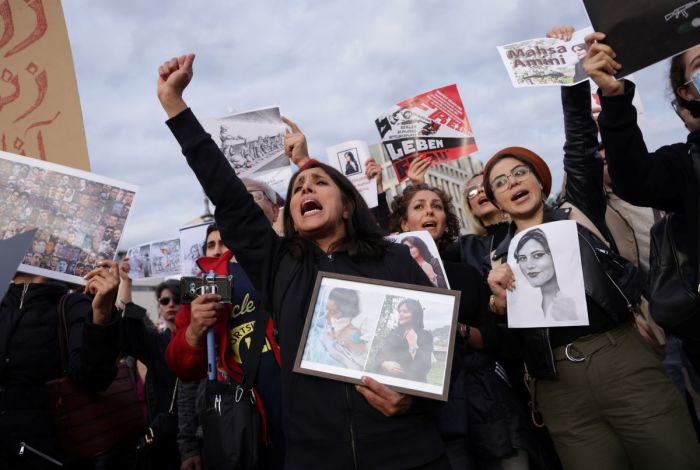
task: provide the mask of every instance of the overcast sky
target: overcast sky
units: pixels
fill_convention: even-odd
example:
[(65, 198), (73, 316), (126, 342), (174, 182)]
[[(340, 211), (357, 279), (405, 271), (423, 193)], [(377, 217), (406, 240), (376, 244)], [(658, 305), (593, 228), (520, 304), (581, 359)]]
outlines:
[[(542, 0), (396, 0), (310, 1), (169, 0), (164, 2), (63, 0), (63, 7), (71, 43), (93, 172), (137, 184), (140, 188), (119, 249), (143, 242), (177, 236), (179, 226), (203, 212), (202, 193), (164, 122), (165, 116), (155, 95), (157, 65), (177, 54), (196, 52), (195, 76), (184, 97), (200, 118), (221, 116), (233, 112), (278, 104), (283, 114), (296, 121), (307, 136), (311, 154), (323, 156), (327, 146), (350, 139), (379, 140), (373, 120), (397, 101), (450, 83), (457, 83), (480, 150), (473, 156), (484, 161), (499, 148), (514, 145), (529, 147), (544, 157), (553, 169), (555, 189), (560, 185), (563, 136), (559, 88), (513, 89), (495, 46), (542, 36), (554, 24), (570, 24), (580, 29), (590, 24), (580, 1)], [(649, 148), (684, 140), (686, 133), (670, 107), (666, 79), (666, 61), (635, 74), (649, 125), (644, 131)]]

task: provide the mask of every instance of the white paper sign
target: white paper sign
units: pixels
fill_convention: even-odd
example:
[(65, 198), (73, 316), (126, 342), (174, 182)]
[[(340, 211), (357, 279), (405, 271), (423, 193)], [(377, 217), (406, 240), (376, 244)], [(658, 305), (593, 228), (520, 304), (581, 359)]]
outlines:
[(575, 84), (589, 78), (583, 69), (583, 59), (588, 51), (584, 40), (585, 36), (593, 32), (593, 28), (589, 27), (575, 31), (570, 42), (551, 38), (539, 38), (522, 41), (497, 47), (499, 53), (514, 87), (558, 86)]
[(207, 119), (202, 121), (202, 125), (212, 138), (236, 172), (238, 176), (242, 178), (246, 177), (262, 181), (270, 185), (284, 199), (286, 195), (287, 185), (292, 174), (291, 162), (284, 152), (284, 142), (285, 126), (281, 120), (279, 108), (274, 107), (255, 110), (215, 119)]
[(423, 230), (419, 231), (405, 232), (398, 234), (393, 234), (387, 237), (391, 242), (407, 245), (414, 260), (423, 270), (435, 287), (450, 289), (449, 282), (445, 274), (445, 270), (436, 244), (428, 231)]
[(180, 228), (180, 254), (181, 276), (191, 276), (199, 274), (200, 270), (196, 262), (198, 258), (204, 255), (203, 248), (205, 241), (207, 228), (212, 224), (208, 223), (187, 227)]
[(137, 279), (149, 277), (160, 277), (175, 276), (180, 274), (180, 240), (178, 238), (159, 241), (155, 241), (127, 249), (127, 256), (129, 259), (129, 277), (132, 279)]
[(371, 156), (367, 142), (358, 140), (354, 140), (341, 143), (327, 148), (327, 156), (329, 165), (336, 169), (348, 178), (360, 193), (369, 207), (372, 208), (378, 206), (376, 183), (374, 179), (368, 179), (365, 174), (365, 164)]
[(535, 226), (516, 235), (510, 243), (508, 254), (508, 263), (514, 273), (516, 288), (507, 294), (508, 316), (508, 328), (580, 326), (589, 324), (576, 221), (559, 221)]

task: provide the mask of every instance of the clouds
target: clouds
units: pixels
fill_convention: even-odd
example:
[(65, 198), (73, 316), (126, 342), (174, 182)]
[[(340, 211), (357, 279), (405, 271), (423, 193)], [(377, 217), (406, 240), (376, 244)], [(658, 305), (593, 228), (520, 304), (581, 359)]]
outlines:
[[(550, 0), (497, 0), (492, 2), (392, 0), (381, 1), (259, 1), (217, 0), (201, 3), (178, 0), (161, 3), (127, 0), (108, 2), (73, 0), (63, 5), (74, 57), (92, 167), (95, 172), (140, 185), (140, 191), (120, 248), (151, 240), (175, 236), (180, 225), (202, 213), (201, 191), (165, 124), (155, 93), (156, 66), (176, 54), (196, 51), (195, 77), (185, 96), (200, 119), (277, 104), (283, 114), (297, 121), (308, 137), (311, 154), (325, 155), (325, 147), (349, 139), (379, 140), (372, 121), (396, 101), (452, 82), (458, 85), (480, 148), (476, 157), (485, 160), (498, 149), (510, 145), (528, 146), (542, 155), (553, 168), (556, 188), (561, 181), (562, 120), (558, 88), (513, 90), (496, 51), (497, 45), (540, 36), (553, 24), (589, 25), (582, 5)], [(683, 127), (671, 111), (665, 95), (665, 66), (654, 66), (636, 75), (651, 128), (644, 131), (650, 147), (684, 139)]]

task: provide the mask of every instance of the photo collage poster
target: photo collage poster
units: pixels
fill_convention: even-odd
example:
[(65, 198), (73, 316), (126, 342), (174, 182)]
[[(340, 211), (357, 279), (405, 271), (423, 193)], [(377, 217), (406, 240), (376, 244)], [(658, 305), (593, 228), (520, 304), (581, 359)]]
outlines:
[(251, 178), (267, 183), (285, 200), (287, 186), (293, 172), (290, 160), (284, 152), (284, 137), (286, 130), (285, 124), (281, 120), (279, 108), (275, 107), (255, 110), (236, 114), (220, 118), (203, 120), (202, 125), (212, 138), (240, 178)]
[(304, 336), (297, 355), (294, 371), (359, 383), (361, 376), (369, 376), (384, 384), (407, 393), (446, 401), (449, 380), (459, 298), (459, 293), (454, 291), (435, 292), (404, 284), (400, 287), (366, 279), (334, 275), (320, 272), (304, 331)]
[(378, 205), (377, 187), (374, 179), (368, 179), (365, 173), (365, 167), (367, 160), (371, 158), (368, 143), (358, 140), (354, 140), (341, 143), (328, 148), (327, 151), (328, 164), (337, 170), (348, 178), (360, 193), (369, 207), (372, 208)]
[(575, 221), (568, 220), (542, 224), (520, 232), (511, 241), (508, 252), (508, 263), (515, 277), (515, 290), (507, 292), (508, 320), (508, 328), (560, 327), (565, 326), (584, 326), (589, 324), (577, 227)]
[(587, 47), (584, 40), (585, 36), (593, 32), (592, 28), (588, 27), (576, 31), (569, 42), (553, 38), (541, 38), (531, 39), (497, 47), (498, 51), (510, 77), (512, 84), (515, 88), (526, 87), (553, 86), (572, 85), (589, 79), (583, 68), (583, 61), (587, 52)]
[(7, 239), (19, 233), (36, 228), (37, 233), (19, 268), (21, 272), (40, 275), (81, 285), (85, 284), (83, 276), (95, 267), (100, 260), (113, 260), (133, 203), (137, 187), (133, 185), (79, 170), (31, 158), (0, 152), (0, 227), (4, 227), (1, 239)]
[(477, 151), (476, 142), (463, 104), (456, 85), (453, 84), (430, 91), (399, 102), (387, 112), (376, 119), (375, 124), (380, 135), (383, 151), (392, 163), (398, 181), (402, 182), (407, 178), (408, 169), (412, 160), (417, 157), (431, 158), (432, 166), (467, 156)]
[(129, 277), (132, 279), (139, 279), (151, 277), (163, 278), (173, 276), (178, 276), (180, 273), (180, 239), (177, 238), (163, 240), (150, 242), (129, 248), (126, 255), (129, 259)]
[(426, 275), (430, 280), (434, 287), (449, 289), (450, 287), (446, 274), (443, 262), (440, 256), (438, 248), (435, 242), (429, 232), (425, 230), (420, 230), (390, 235), (386, 238), (395, 243), (403, 244), (407, 246), (412, 257), (417, 264), (422, 268)]

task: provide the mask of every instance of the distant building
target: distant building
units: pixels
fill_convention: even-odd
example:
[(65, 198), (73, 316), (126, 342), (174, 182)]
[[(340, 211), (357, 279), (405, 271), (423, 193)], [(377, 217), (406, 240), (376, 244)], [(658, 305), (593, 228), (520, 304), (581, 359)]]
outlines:
[[(482, 171), (483, 163), (468, 156), (457, 160), (453, 160), (443, 164), (431, 167), (426, 174), (426, 183), (442, 189), (452, 196), (454, 204), (460, 222), (461, 234), (474, 232), (465, 216), (465, 210), (463, 206), (462, 190), (465, 182), (473, 175)], [(399, 184), (390, 161), (385, 155), (380, 143), (370, 146), (370, 152), (375, 159), (382, 167), (383, 185), (386, 192), (389, 205), (396, 195), (401, 195), (407, 182)]]

